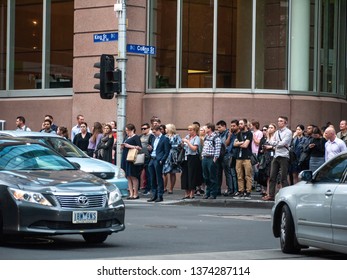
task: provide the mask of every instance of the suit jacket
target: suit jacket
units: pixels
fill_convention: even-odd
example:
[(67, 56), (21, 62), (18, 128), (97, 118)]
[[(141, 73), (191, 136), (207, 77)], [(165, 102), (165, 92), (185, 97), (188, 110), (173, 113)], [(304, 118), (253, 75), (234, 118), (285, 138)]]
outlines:
[[(156, 158), (157, 160), (162, 162), (162, 164), (165, 162), (168, 157), (170, 149), (170, 143), (169, 138), (164, 135), (161, 135), (158, 144), (156, 148)], [(153, 146), (154, 144), (154, 139), (153, 141)]]

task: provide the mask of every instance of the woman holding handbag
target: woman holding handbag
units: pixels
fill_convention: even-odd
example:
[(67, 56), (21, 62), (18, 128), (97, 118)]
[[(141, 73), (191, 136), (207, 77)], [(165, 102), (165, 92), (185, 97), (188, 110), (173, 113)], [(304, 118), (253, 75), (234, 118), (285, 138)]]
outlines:
[(139, 183), (139, 177), (142, 169), (142, 165), (134, 165), (134, 159), (130, 159), (128, 156), (129, 151), (133, 151), (135, 149), (140, 152), (141, 148), (141, 144), (140, 137), (135, 134), (136, 130), (135, 126), (132, 124), (127, 124), (125, 127), (126, 137), (123, 143), (121, 144), (122, 152), (121, 168), (125, 171), (126, 177), (128, 181), (128, 187), (129, 195), (127, 199), (139, 199), (138, 191)]

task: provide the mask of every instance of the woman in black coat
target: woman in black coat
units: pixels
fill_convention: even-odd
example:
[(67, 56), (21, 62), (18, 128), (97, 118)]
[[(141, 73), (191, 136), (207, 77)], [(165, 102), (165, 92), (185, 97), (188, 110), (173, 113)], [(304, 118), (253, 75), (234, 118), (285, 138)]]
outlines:
[(104, 133), (102, 138), (97, 146), (96, 153), (96, 158), (112, 163), (112, 151), (114, 140), (111, 125), (107, 124), (106, 124), (103, 129), (104, 129)]

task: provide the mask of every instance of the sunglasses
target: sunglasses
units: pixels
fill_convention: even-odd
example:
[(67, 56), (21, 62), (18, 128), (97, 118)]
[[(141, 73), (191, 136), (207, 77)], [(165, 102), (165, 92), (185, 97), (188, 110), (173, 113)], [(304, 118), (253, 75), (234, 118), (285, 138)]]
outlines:
[(144, 128), (142, 126), (141, 130), (143, 130), (150, 129), (148, 127)]

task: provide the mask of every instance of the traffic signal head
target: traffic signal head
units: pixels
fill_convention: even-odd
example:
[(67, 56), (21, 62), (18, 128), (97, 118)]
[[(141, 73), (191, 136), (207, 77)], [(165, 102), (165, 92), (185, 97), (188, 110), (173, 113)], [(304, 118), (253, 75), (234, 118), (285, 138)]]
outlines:
[(122, 72), (121, 70), (117, 68), (114, 72), (113, 70), (113, 74), (114, 88), (115, 91), (118, 95), (122, 90)]
[(94, 74), (94, 78), (100, 79), (100, 80), (99, 84), (94, 84), (94, 89), (98, 89), (100, 92), (100, 97), (103, 99), (112, 99), (114, 96), (114, 91), (115, 93), (113, 81), (114, 80), (113, 75), (114, 77), (114, 58), (112, 55), (102, 54), (100, 58), (100, 62), (94, 63), (94, 67), (100, 69), (99, 73)]

